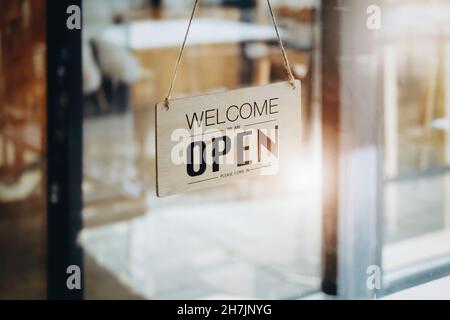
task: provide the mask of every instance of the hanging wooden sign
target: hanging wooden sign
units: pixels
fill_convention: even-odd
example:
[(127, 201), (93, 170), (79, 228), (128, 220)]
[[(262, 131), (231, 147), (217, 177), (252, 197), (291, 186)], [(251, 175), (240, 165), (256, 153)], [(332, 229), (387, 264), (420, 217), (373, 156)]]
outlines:
[(174, 71), (166, 100), (156, 105), (156, 148), (157, 170), (157, 195), (161, 197), (169, 195), (227, 183), (246, 176), (277, 174), (280, 168), (288, 171), (286, 165), (299, 150), (300, 128), (301, 90), (300, 81), (294, 79), (269, 0), (267, 2), (279, 43), (289, 81), (262, 86), (175, 100), (170, 99), (190, 28), (199, 0), (195, 0), (194, 5)]
[(248, 176), (276, 174), (283, 165), (299, 147), (300, 140), (301, 102), (301, 91), (300, 80), (293, 83), (285, 82), (194, 97), (170, 100), (170, 109), (164, 101), (156, 105), (156, 147), (157, 169), (157, 195), (160, 197), (223, 184)]

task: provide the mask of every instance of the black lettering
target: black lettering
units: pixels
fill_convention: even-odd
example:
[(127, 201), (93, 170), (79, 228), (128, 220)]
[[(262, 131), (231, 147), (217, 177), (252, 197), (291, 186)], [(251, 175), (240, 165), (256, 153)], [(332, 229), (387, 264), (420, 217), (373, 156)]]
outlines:
[(216, 112), (217, 124), (224, 124), (225, 122), (225, 120), (224, 120), (221, 122), (219, 118), (219, 109), (216, 109)]
[(269, 113), (272, 114), (276, 114), (280, 112), (276, 111), (273, 111), (272, 108), (274, 108), (278, 106), (278, 104), (272, 104), (273, 99), (274, 100), (278, 100), (280, 98), (273, 98), (269, 100)]
[(230, 109), (233, 108), (237, 108), (235, 109), (239, 110), (238, 106), (234, 105), (233, 105), (231, 106), (227, 109), (226, 115), (227, 119), (227, 120), (231, 122), (235, 122), (239, 117), (237, 114), (236, 117), (234, 120), (230, 119), (229, 114)]
[[(251, 104), (247, 103), (244, 103), (240, 108), (240, 117), (243, 119), (247, 119), (251, 117), (252, 113), (252, 108)], [(244, 106), (248, 106), (250, 109), (250, 111), (247, 117), (244, 117), (242, 113), (242, 111), (244, 107)]]
[(267, 116), (267, 100), (265, 100), (263, 105), (262, 110), (260, 110), (256, 101), (254, 102), (254, 106), (255, 118), (256, 116), (257, 112), (259, 116), (263, 116), (261, 115), (266, 114)]
[(244, 137), (250, 135), (251, 135), (251, 131), (245, 131), (247, 132), (238, 133), (237, 136), (237, 165), (238, 167), (247, 165), (251, 164), (251, 160), (244, 161), (245, 151), (246, 151), (250, 150), (248, 145), (244, 145)]
[(261, 146), (263, 146), (271, 153), (277, 157), (278, 157), (278, 143), (279, 139), (278, 132), (279, 134), (278, 126), (279, 125), (275, 126), (275, 136), (276, 143), (267, 136), (259, 129), (258, 130), (258, 162), (261, 162), (262, 160), (261, 154), (262, 150)]
[(187, 121), (189, 128), (189, 129), (193, 129), (192, 128), (194, 122), (194, 118), (197, 123), (197, 125), (199, 128), (203, 119), (204, 111), (202, 111), (200, 119), (198, 119), (197, 113), (193, 113), (191, 122), (189, 122), (189, 119), (187, 113), (186, 116)]
[(208, 120), (214, 118), (214, 115), (210, 116), (209, 117), (208, 113), (214, 111), (214, 109), (208, 109), (210, 110), (206, 110), (205, 115), (206, 115), (205, 120), (205, 125), (208, 126), (214, 125), (216, 123), (210, 123), (209, 125)]
[[(193, 142), (188, 146), (187, 151), (187, 172), (189, 176), (193, 177), (201, 175), (206, 171), (207, 166), (205, 161), (204, 160), (204, 152), (206, 148), (206, 144), (202, 141), (195, 141), (197, 142)], [(197, 146), (200, 153), (200, 163), (198, 171), (195, 171), (194, 166), (194, 150)]]
[[(212, 139), (213, 147), (212, 153), (213, 159), (213, 172), (215, 172), (219, 171), (219, 167), (220, 159), (219, 161), (220, 156), (222, 156), (226, 154), (230, 151), (231, 147), (231, 139), (227, 136), (223, 136), (220, 138), (214, 138)], [(219, 150), (219, 145), (220, 141), (224, 141), (224, 147), (222, 151), (221, 152), (217, 151)]]

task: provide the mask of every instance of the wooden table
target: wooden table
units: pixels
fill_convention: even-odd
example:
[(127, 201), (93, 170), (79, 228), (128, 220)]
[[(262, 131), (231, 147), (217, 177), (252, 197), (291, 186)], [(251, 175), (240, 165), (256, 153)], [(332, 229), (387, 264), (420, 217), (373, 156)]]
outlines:
[[(177, 79), (174, 94), (189, 94), (223, 88), (230, 88), (239, 86), (241, 82), (242, 58), (242, 43), (262, 41), (276, 41), (276, 33), (271, 25), (260, 25), (236, 21), (204, 18), (198, 18), (193, 21), (187, 42), (187, 46)], [(139, 60), (143, 68), (150, 71), (147, 75), (134, 85), (132, 97), (134, 106), (156, 102), (164, 98), (169, 85), (175, 63), (182, 43), (188, 20), (148, 20), (131, 22), (108, 28), (94, 38), (99, 46), (113, 46), (130, 50)], [(154, 77), (148, 76), (149, 73)]]

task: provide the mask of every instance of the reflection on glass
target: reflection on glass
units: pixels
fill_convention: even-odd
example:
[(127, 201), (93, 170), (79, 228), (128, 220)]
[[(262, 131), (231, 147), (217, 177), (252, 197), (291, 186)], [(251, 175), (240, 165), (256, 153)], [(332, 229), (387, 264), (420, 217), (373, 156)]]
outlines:
[[(310, 3), (279, 2), (277, 9), (280, 23), (285, 33), (287, 50), (296, 77), (302, 80), (302, 92), (304, 124), (315, 123), (304, 127), (304, 145), (297, 146), (306, 152), (302, 163), (293, 165), (291, 176), (285, 178), (259, 177), (224, 186), (161, 199), (155, 196), (154, 104), (165, 98), (191, 7), (180, 5), (182, 1), (132, 1), (108, 1), (86, 0), (84, 6), (84, 112), (84, 228), (81, 239), (85, 250), (87, 298), (130, 297), (161, 299), (231, 297), (254, 298), (296, 298), (319, 289), (320, 277), (320, 148), (318, 137), (317, 112), (312, 106), (314, 8)], [(184, 58), (177, 80), (174, 97), (262, 84), (284, 80), (285, 72), (265, 1), (241, 1), (241, 7), (210, 2), (201, 5), (193, 23)]]
[(46, 145), (45, 132), (46, 118), (46, 83), (45, 60), (46, 49), (45, 38), (45, 0), (2, 0), (0, 4), (0, 256), (0, 299), (46, 299), (46, 243), (45, 239), (46, 223), (45, 153)]
[(410, 4), (406, 2), (388, 8), (386, 19), (387, 28), (384, 32), (384, 50), (385, 156), (385, 173), (387, 180), (385, 191), (385, 210), (383, 263), (386, 273), (396, 273), (402, 276), (402, 270), (422, 265), (426, 262), (440, 261), (450, 255), (450, 208), (449, 204), (450, 194), (449, 174), (450, 154), (450, 80), (449, 76), (450, 56), (449, 28), (450, 6), (444, 3), (438, 4)]

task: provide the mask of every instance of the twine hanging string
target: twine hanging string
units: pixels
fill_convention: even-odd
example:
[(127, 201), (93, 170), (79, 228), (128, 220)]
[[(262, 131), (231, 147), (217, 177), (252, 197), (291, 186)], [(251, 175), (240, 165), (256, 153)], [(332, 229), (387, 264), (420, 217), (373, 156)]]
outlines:
[(278, 27), (274, 13), (271, 5), (270, 0), (267, 0), (267, 2), (272, 20), (276, 33), (279, 43), (280, 48), (282, 52), (284, 64), (284, 66), (288, 75), (291, 86), (295, 89), (295, 79), (293, 75), (287, 55), (279, 32)]
[[(199, 0), (195, 0), (195, 1), (189, 21), (184, 38), (179, 54), (173, 73), (168, 93), (165, 99), (165, 109), (168, 110), (169, 108), (169, 102), (174, 86), (175, 82), (181, 62), (185, 47), (187, 39), (194, 16), (198, 6)], [(267, 2), (272, 20), (275, 29), (279, 44), (280, 50), (281, 48), (283, 58), (284, 66), (288, 75), (291, 86), (295, 89), (295, 79), (291, 70), (287, 55), (279, 32), (275, 16), (271, 5), (270, 0), (267, 0)]]

